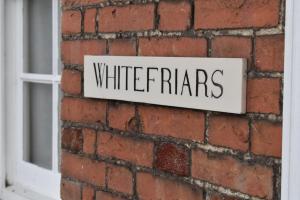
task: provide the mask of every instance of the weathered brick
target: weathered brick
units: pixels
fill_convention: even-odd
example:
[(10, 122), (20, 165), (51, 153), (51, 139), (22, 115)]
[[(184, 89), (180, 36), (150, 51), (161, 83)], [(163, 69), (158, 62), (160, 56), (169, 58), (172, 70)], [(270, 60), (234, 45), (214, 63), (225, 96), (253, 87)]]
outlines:
[(228, 156), (214, 155), (207, 154), (200, 150), (194, 150), (192, 153), (192, 176), (199, 179), (208, 181), (212, 183), (220, 185), (224, 187), (228, 188), (262, 198), (272, 199), (273, 193), (273, 173), (272, 169), (267, 167), (256, 164), (251, 165), (243, 163)]
[(154, 37), (156, 38), (140, 38), (139, 41), (139, 45), (138, 54), (141, 56), (173, 56), (177, 57), (178, 56), (201, 57), (205, 57), (207, 54), (207, 41), (203, 38), (190, 38), (186, 37), (174, 38), (170, 38), (166, 37), (160, 38)]
[(158, 9), (158, 13), (160, 18), (159, 23), (159, 29), (165, 31), (181, 31), (188, 30), (190, 27), (191, 11), (191, 6), (189, 2), (190, 1), (161, 1), (159, 4)]
[(244, 118), (229, 116), (219, 115), (221, 116), (211, 116), (209, 120), (209, 127), (208, 131), (209, 139), (209, 143), (216, 145), (227, 147), (243, 151), (247, 151), (249, 146), (248, 142), (249, 136), (249, 131), (248, 120)]
[(252, 46), (251, 38), (250, 37), (246, 37), (226, 36), (217, 36), (219, 37), (215, 37), (212, 41), (212, 57), (219, 57), (224, 58), (222, 57), (233, 58), (247, 58), (248, 64), (249, 62), (248, 66), (251, 66), (251, 62), (252, 62), (251, 58)]
[(76, 11), (72, 10), (67, 10), (69, 11), (63, 11), (62, 14), (62, 26), (61, 30), (63, 34), (73, 34), (80, 33), (81, 31), (81, 12), (77, 10)]
[(275, 71), (282, 72), (284, 67), (284, 35), (275, 35), (273, 36), (261, 36), (256, 38), (255, 43), (255, 65), (258, 70), (263, 71)]
[(189, 174), (189, 152), (187, 148), (170, 143), (163, 143), (157, 146), (156, 153), (155, 167), (160, 170), (165, 171), (176, 174), (182, 176), (188, 176)]
[(96, 196), (96, 200), (126, 200), (122, 198), (112, 194), (105, 192), (101, 191), (97, 191)]
[(114, 40), (109, 40), (109, 44), (108, 42), (109, 48), (109, 55), (120, 56), (135, 56), (136, 54), (136, 41), (131, 39), (116, 39)]
[(97, 138), (98, 140), (98, 144), (97, 151), (100, 156), (109, 156), (128, 161), (133, 163), (139, 165), (150, 167), (152, 166), (153, 158), (153, 143), (151, 142), (146, 141), (142, 140), (138, 140), (131, 138), (123, 137), (115, 135), (105, 132), (100, 132), (100, 133)]
[(95, 9), (89, 9), (85, 10), (84, 25), (84, 32), (90, 33), (94, 33), (96, 30), (96, 21), (97, 9), (93, 8)]
[(278, 78), (263, 78), (259, 79), (257, 78), (255, 79), (249, 79), (247, 85), (247, 112), (269, 113), (280, 114), (280, 81), (282, 81)]
[(143, 132), (150, 134), (158, 135), (167, 136), (198, 141), (204, 141), (204, 136), (205, 120), (204, 113), (198, 111), (187, 109), (170, 108), (158, 106), (142, 106), (141, 104), (138, 108), (143, 128)]
[(104, 40), (79, 40), (75, 41), (63, 41), (61, 44), (61, 48), (62, 60), (64, 64), (78, 64), (82, 65), (84, 60), (84, 55), (102, 55), (106, 53), (106, 41)]
[(132, 194), (133, 190), (133, 180), (132, 173), (127, 169), (123, 167), (120, 167), (112, 165), (108, 165), (107, 170), (107, 177), (108, 187), (111, 189), (121, 192), (129, 194)]
[(254, 154), (270, 156), (279, 157), (281, 157), (282, 143), (282, 127), (281, 123), (274, 123), (263, 121), (257, 121), (253, 123), (252, 128), (251, 146), (251, 150)]
[(64, 128), (62, 131), (62, 138), (61, 142), (62, 144), (62, 148), (69, 149), (67, 150), (77, 151), (77, 152), (82, 150), (82, 142), (83, 142), (82, 138), (81, 129), (69, 128)]
[(61, 5), (64, 7), (68, 8), (75, 7), (84, 6), (91, 5), (104, 2), (108, 1), (106, 0), (61, 0)]
[(62, 73), (61, 82), (61, 88), (63, 91), (64, 92), (69, 94), (78, 95), (81, 93), (81, 86), (82, 88), (81, 80), (82, 82), (81, 72), (74, 70), (72, 70), (64, 69)]
[(90, 183), (99, 186), (104, 186), (105, 180), (105, 164), (101, 162), (96, 161), (73, 154), (63, 151), (62, 154), (61, 173), (65, 176), (74, 178), (84, 182)]
[(123, 103), (112, 103), (109, 105), (108, 118), (110, 127), (122, 130), (135, 130), (136, 123), (135, 114), (135, 107), (133, 104)]
[(227, 196), (214, 193), (215, 194), (210, 193), (206, 195), (208, 196), (208, 200), (240, 200), (239, 198), (231, 197)]
[(177, 199), (200, 200), (204, 200), (202, 191), (196, 190), (190, 186), (189, 185), (174, 181), (158, 177), (155, 177), (150, 174), (146, 173), (138, 173), (137, 176), (137, 191), (139, 195), (139, 198), (144, 200), (165, 199)]
[(85, 127), (82, 131), (83, 135), (83, 152), (89, 154), (94, 154), (96, 151), (96, 131), (92, 129), (86, 128)]
[(81, 189), (80, 184), (63, 179), (61, 181), (61, 199), (64, 200), (82, 200), (80, 199), (81, 193)]
[(107, 7), (100, 9), (99, 18), (99, 28), (100, 32), (116, 32), (131, 31), (135, 31), (150, 30), (154, 28), (154, 4), (141, 4), (139, 5), (130, 5), (123, 7), (117, 7), (113, 6), (111, 7)]
[(94, 200), (95, 194), (94, 189), (92, 187), (88, 186), (84, 186), (82, 189), (82, 200)]
[(279, 22), (279, 16), (280, 0), (240, 0), (218, 0), (214, 1), (210, 0), (195, 0), (195, 29), (208, 29), (231, 28), (261, 27), (272, 27), (276, 26)]
[(100, 122), (105, 123), (106, 113), (106, 102), (101, 100), (93, 100), (74, 98), (66, 97), (62, 99), (61, 114), (61, 119), (64, 120), (76, 122), (95, 122), (99, 123)]

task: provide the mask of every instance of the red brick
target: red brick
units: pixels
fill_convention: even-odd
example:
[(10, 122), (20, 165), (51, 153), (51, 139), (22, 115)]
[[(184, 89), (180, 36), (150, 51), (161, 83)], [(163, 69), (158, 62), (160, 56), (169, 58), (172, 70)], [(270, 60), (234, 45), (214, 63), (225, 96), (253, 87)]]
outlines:
[(96, 200), (126, 200), (122, 198), (112, 194), (101, 191), (97, 191), (96, 196)]
[(174, 38), (170, 38), (164, 37), (166, 38), (140, 38), (139, 41), (139, 48), (138, 52), (140, 56), (176, 56), (174, 57), (180, 56), (199, 57), (203, 57), (207, 56), (207, 41), (203, 38), (190, 38), (186, 37)]
[(61, 4), (62, 6), (67, 8), (74, 7), (84, 6), (100, 3), (108, 1), (106, 0), (61, 0)]
[(154, 28), (154, 4), (143, 4), (145, 5), (139, 4), (141, 5), (130, 5), (123, 7), (117, 7), (113, 6), (111, 7), (107, 7), (100, 9), (99, 22), (99, 26), (100, 32), (114, 32), (131, 31), (135, 31), (150, 30)]
[(229, 116), (224, 116), (220, 115), (222, 116), (211, 116), (209, 122), (209, 127), (208, 131), (209, 137), (209, 143), (216, 145), (227, 147), (243, 151), (247, 151), (249, 146), (248, 143), (249, 135), (249, 131), (248, 120), (244, 118)]
[(228, 156), (214, 155), (210, 155), (200, 150), (194, 150), (192, 153), (192, 176), (199, 179), (208, 181), (212, 183), (220, 185), (224, 187), (228, 188), (262, 198), (272, 199), (273, 193), (273, 184), (272, 180), (273, 178), (273, 174), (272, 169), (267, 167), (256, 164), (251, 165), (249, 164), (243, 163)]
[(159, 25), (159, 29), (165, 31), (182, 31), (187, 30), (190, 28), (191, 8), (189, 1), (174, 1), (176, 2), (170, 1), (161, 1), (159, 4), (158, 9), (158, 13), (160, 17)]
[(162, 143), (157, 147), (156, 154), (155, 167), (160, 170), (165, 171), (176, 174), (180, 176), (188, 176), (189, 174), (189, 153), (187, 148), (173, 144), (169, 143)]
[(140, 140), (133, 139), (119, 136), (113, 135), (106, 132), (101, 132), (98, 136), (98, 146), (97, 151), (99, 155), (104, 156), (109, 156), (114, 157), (120, 159), (126, 160), (135, 164), (150, 167), (152, 166), (153, 158), (153, 143), (148, 141)]
[(81, 92), (82, 85), (81, 84), (82, 79), (81, 72), (75, 70), (71, 70), (65, 69), (64, 71), (63, 69), (61, 80), (61, 89), (66, 93), (75, 95), (79, 95)]
[(86, 11), (85, 9), (84, 25), (84, 32), (93, 33), (96, 31), (96, 20), (97, 10), (95, 9), (87, 9)]
[(141, 119), (142, 126), (145, 133), (164, 136), (169, 136), (173, 137), (198, 141), (202, 142), (204, 140), (205, 118), (203, 113), (199, 111), (195, 111), (190, 109), (185, 109), (171, 108), (156, 106), (139, 106), (139, 112)]
[(115, 104), (110, 104), (109, 107), (108, 118), (110, 127), (122, 130), (135, 130), (136, 121), (135, 118), (135, 107), (133, 104), (123, 103), (113, 103)]
[(109, 55), (120, 56), (135, 56), (136, 54), (136, 41), (131, 39), (117, 39), (113, 40), (110, 40), (108, 46), (109, 44)]
[(61, 144), (62, 142), (62, 147), (73, 151), (81, 151), (82, 149), (82, 142), (83, 142), (82, 138), (81, 129), (68, 128), (64, 128), (62, 131), (62, 139)]
[(215, 37), (212, 41), (212, 56), (215, 57), (219, 57), (224, 58), (222, 57), (233, 58), (247, 58), (248, 63), (249, 61), (249, 67), (251, 64), (251, 59), (252, 45), (251, 38), (249, 37), (245, 37), (225, 36), (217, 36), (219, 37)]
[(272, 27), (276, 26), (279, 22), (279, 16), (280, 0), (220, 0), (216, 1), (208, 0), (195, 0), (195, 29), (206, 29), (229, 28), (264, 27)]
[(82, 192), (82, 200), (94, 200), (95, 194), (94, 190), (93, 188), (88, 186), (84, 186)]
[(61, 199), (64, 200), (81, 200), (81, 188), (80, 184), (63, 179), (62, 178), (61, 185)]
[(61, 172), (63, 177), (64, 176), (71, 177), (79, 180), (85, 182), (97, 185), (98, 186), (104, 186), (105, 180), (105, 164), (100, 162), (94, 161), (87, 158), (81, 157), (80, 156), (63, 151), (62, 154)]
[(106, 53), (106, 41), (104, 40), (78, 40), (76, 41), (63, 41), (61, 44), (62, 60), (64, 64), (77, 64), (82, 65), (84, 60), (84, 55), (102, 55)]
[(283, 72), (284, 64), (284, 35), (275, 35), (273, 36), (261, 36), (256, 38), (255, 43), (255, 64), (257, 69), (261, 71), (274, 71)]
[(121, 192), (129, 194), (132, 194), (133, 188), (133, 180), (132, 173), (127, 169), (123, 167), (113, 166), (114, 165), (109, 165), (107, 168), (107, 175), (108, 187), (111, 189)]
[(83, 134), (83, 152), (87, 153), (88, 154), (94, 154), (96, 150), (96, 131), (92, 129), (85, 128), (82, 130)]
[(279, 157), (281, 157), (282, 147), (282, 127), (281, 123), (274, 123), (263, 121), (258, 121), (253, 123), (252, 129), (251, 146), (251, 150), (254, 154), (270, 156)]
[(262, 78), (260, 79), (249, 79), (247, 85), (247, 112), (269, 113), (280, 114), (280, 83), (280, 79), (278, 78)]
[(186, 184), (158, 177), (155, 177), (150, 174), (146, 173), (138, 173), (137, 176), (137, 191), (139, 195), (139, 198), (145, 200), (164, 199), (168, 199), (173, 200), (177, 199), (198, 200), (204, 200), (202, 191), (198, 191)]
[(73, 34), (80, 33), (81, 31), (81, 12), (79, 11), (70, 10), (66, 11), (63, 11), (62, 14), (62, 33), (65, 34)]
[(105, 123), (106, 113), (106, 102), (99, 100), (94, 100), (82, 99), (66, 97), (62, 100), (61, 113), (61, 119), (76, 122), (94, 122), (98, 123), (100, 122)]

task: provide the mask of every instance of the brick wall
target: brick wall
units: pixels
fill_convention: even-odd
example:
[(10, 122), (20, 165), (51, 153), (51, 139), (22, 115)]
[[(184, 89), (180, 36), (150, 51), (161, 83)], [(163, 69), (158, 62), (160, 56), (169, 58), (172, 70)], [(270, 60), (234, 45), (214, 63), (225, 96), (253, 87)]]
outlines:
[[(64, 93), (61, 110), (61, 117), (63, 121), (62, 136), (61, 169), (62, 174), (61, 193), (63, 200), (108, 200), (133, 199), (154, 200), (158, 199), (177, 200), (227, 200), (250, 199), (280, 199), (281, 144), (282, 124), (282, 93), (284, 30), (284, 0), (278, 0), (160, 0), (108, 0), (61, 0), (62, 12), (62, 36), (61, 51), (64, 67), (61, 86)], [(237, 115), (190, 109), (184, 109), (125, 102), (83, 98), (83, 58), (84, 54), (101, 55), (156, 56), (225, 57), (243, 57), (248, 59), (247, 114)]]

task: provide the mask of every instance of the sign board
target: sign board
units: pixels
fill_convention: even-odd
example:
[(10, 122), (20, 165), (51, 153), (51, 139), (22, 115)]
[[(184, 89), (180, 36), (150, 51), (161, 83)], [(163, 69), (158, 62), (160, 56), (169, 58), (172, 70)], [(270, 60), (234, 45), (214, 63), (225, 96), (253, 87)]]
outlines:
[(84, 96), (94, 98), (121, 100), (133, 102), (138, 102), (179, 107), (216, 111), (232, 113), (245, 113), (246, 101), (246, 59), (236, 58), (208, 58), (174, 57), (139, 57), (117, 56), (84, 56)]

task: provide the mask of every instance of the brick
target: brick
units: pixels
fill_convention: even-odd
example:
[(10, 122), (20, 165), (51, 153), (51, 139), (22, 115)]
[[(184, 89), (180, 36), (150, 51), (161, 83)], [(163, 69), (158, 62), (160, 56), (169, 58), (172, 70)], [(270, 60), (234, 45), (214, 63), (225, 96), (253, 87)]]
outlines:
[(139, 41), (139, 45), (138, 54), (141, 56), (174, 56), (176, 57), (180, 56), (199, 57), (203, 57), (207, 56), (207, 41), (203, 38), (191, 38), (185, 37), (175, 38), (171, 38), (163, 37), (165, 38), (160, 38), (154, 37), (156, 38), (140, 38)]
[(86, 128), (85, 128), (82, 130), (83, 134), (83, 152), (89, 154), (94, 154), (96, 150), (96, 131), (92, 129)]
[(180, 176), (188, 176), (190, 171), (189, 168), (189, 152), (187, 148), (170, 143), (163, 143), (157, 146), (156, 153), (155, 167), (160, 170), (176, 174)]
[(108, 156), (113, 157), (131, 162), (135, 164), (150, 167), (152, 166), (153, 158), (153, 143), (151, 142), (124, 137), (119, 136), (110, 134), (106, 132), (101, 132), (98, 136), (98, 144), (97, 151), (100, 156)]
[(92, 5), (94, 4), (106, 2), (108, 0), (61, 0), (61, 4), (62, 6), (67, 8), (76, 7), (83, 6)]
[(88, 186), (84, 186), (82, 190), (82, 200), (94, 200), (95, 194), (94, 189), (92, 187)]
[(74, 70), (72, 70), (64, 69), (62, 73), (61, 82), (61, 87), (62, 91), (69, 94), (78, 95), (81, 93), (82, 83), (81, 85), (82, 77), (81, 72)]
[(62, 144), (62, 148), (63, 148), (74, 151), (78, 152), (82, 150), (82, 144), (83, 140), (82, 138), (81, 129), (68, 128), (64, 128), (62, 131), (62, 138), (61, 142)]
[(123, 7), (118, 7), (114, 6), (110, 7), (107, 7), (100, 9), (99, 18), (99, 28), (100, 32), (116, 32), (133, 31), (137, 31), (150, 30), (154, 28), (154, 4), (141, 4), (139, 5), (130, 5)]
[(191, 6), (189, 2), (190, 1), (174, 1), (176, 2), (170, 1), (161, 1), (159, 4), (158, 9), (158, 13), (160, 18), (159, 23), (159, 29), (163, 31), (184, 31), (189, 29), (191, 24), (190, 25), (191, 13)]
[(171, 108), (156, 106), (140, 106), (138, 108), (143, 128), (143, 132), (150, 134), (186, 139), (198, 141), (202, 142), (204, 140), (205, 118), (204, 113), (197, 111), (189, 109), (185, 109)]
[(261, 36), (256, 38), (255, 43), (255, 65), (258, 71), (272, 71), (283, 72), (284, 64), (284, 35), (276, 35), (272, 36)]
[(77, 179), (81, 181), (96, 185), (97, 186), (104, 186), (105, 182), (105, 164), (101, 162), (99, 162), (73, 154), (63, 151), (62, 154), (61, 172), (63, 176), (65, 176)]
[(218, 194), (212, 194), (210, 193), (206, 196), (208, 196), (208, 200), (240, 200), (238, 198), (226, 196)]
[(62, 14), (62, 33), (65, 34), (73, 34), (80, 33), (81, 31), (81, 12), (79, 11), (70, 10), (66, 11), (63, 11)]
[(96, 196), (96, 200), (126, 200), (122, 198), (112, 194), (101, 191), (97, 191)]
[(85, 9), (84, 25), (84, 32), (91, 33), (95, 33), (96, 31), (96, 21), (97, 9), (87, 9), (86, 11)]
[(247, 112), (251, 112), (266, 113), (280, 114), (281, 111), (280, 106), (280, 93), (281, 83), (280, 85), (281, 80), (278, 78), (263, 78), (259, 79), (249, 79), (247, 85)]
[(138, 173), (137, 176), (137, 191), (140, 199), (146, 200), (161, 199), (177, 199), (200, 200), (204, 200), (202, 191), (196, 190), (190, 186), (189, 185), (174, 181), (158, 177), (155, 177), (150, 174), (146, 173)]
[(61, 181), (61, 199), (64, 200), (81, 200), (81, 188), (80, 184), (63, 179)]
[(209, 127), (208, 131), (209, 139), (209, 143), (220, 146), (226, 147), (243, 151), (247, 151), (249, 146), (248, 142), (249, 136), (249, 131), (248, 120), (244, 118), (229, 116), (225, 116), (221, 115), (219, 116), (211, 116), (209, 120)]
[(114, 103), (109, 105), (108, 118), (110, 127), (122, 130), (132, 130), (132, 131), (136, 130), (135, 107), (133, 104), (123, 103)]
[(114, 165), (109, 165), (107, 168), (107, 177), (108, 187), (114, 190), (125, 193), (130, 194), (132, 194), (133, 190), (133, 180), (132, 173), (127, 169), (123, 167), (113, 166)]
[(64, 120), (76, 122), (86, 122), (105, 123), (106, 113), (106, 102), (101, 100), (94, 100), (82, 99), (66, 97), (62, 99), (61, 114), (61, 119)]
[(262, 198), (272, 199), (273, 193), (273, 174), (272, 169), (267, 167), (256, 164), (251, 164), (243, 163), (228, 156), (216, 155), (211, 155), (204, 152), (200, 150), (194, 150), (192, 153), (192, 176), (196, 178), (220, 185), (224, 187), (239, 191), (248, 194)]
[(265, 27), (272, 27), (276, 26), (279, 22), (279, 16), (280, 0), (240, 0), (220, 0), (216, 1), (206, 0), (195, 0), (195, 29), (209, 29), (230, 28)]
[(225, 36), (217, 36), (219, 37), (215, 37), (212, 41), (212, 57), (218, 57), (225, 58), (223, 57), (232, 58), (247, 58), (248, 64), (249, 62), (248, 66), (251, 66), (251, 58), (252, 46), (252, 42), (250, 37), (245, 37)]
[(136, 41), (131, 39), (116, 39), (114, 40), (109, 40), (109, 44), (108, 42), (109, 48), (109, 55), (120, 56), (135, 56), (136, 54)]
[(251, 150), (254, 154), (270, 156), (279, 157), (281, 157), (282, 147), (282, 127), (281, 123), (274, 123), (263, 121), (257, 121), (253, 123), (252, 128), (251, 146)]
[(61, 44), (61, 48), (62, 60), (64, 64), (74, 64), (83, 65), (84, 57), (84, 55), (102, 55), (106, 53), (106, 41), (104, 40), (79, 40), (75, 41), (63, 41)]

